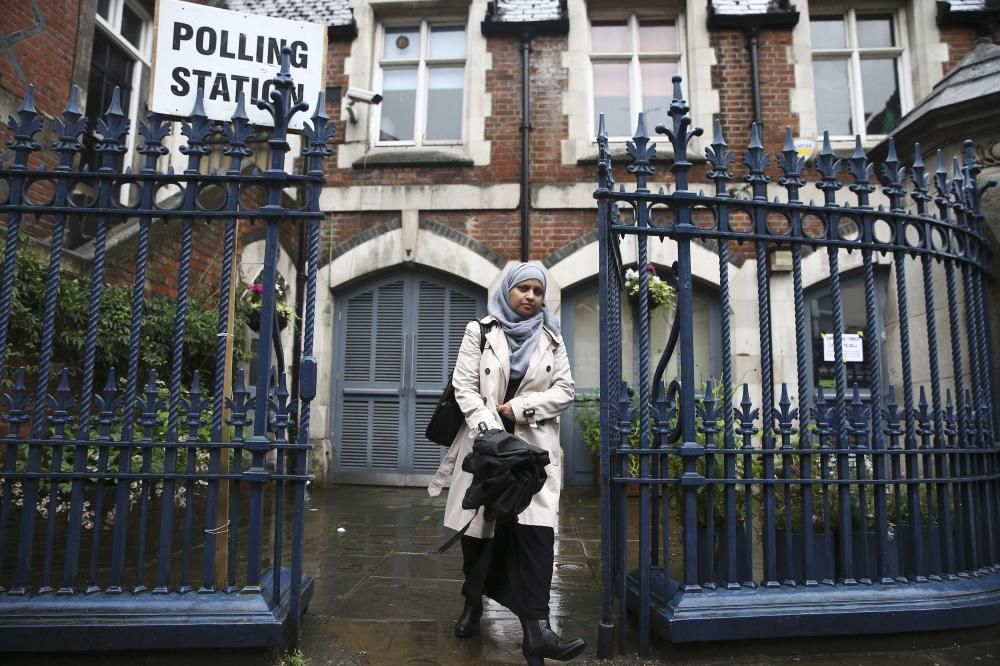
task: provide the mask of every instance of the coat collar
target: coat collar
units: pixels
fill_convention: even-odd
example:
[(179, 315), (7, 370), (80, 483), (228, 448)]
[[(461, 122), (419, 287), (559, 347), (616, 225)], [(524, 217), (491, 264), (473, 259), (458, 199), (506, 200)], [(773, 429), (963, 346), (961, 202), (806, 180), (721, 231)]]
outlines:
[[(501, 324), (490, 314), (479, 321), (484, 325), (490, 327), (486, 335), (487, 344), (494, 352), (500, 361), (502, 372), (508, 382), (510, 377), (510, 358), (509, 347)], [(525, 377), (530, 374), (545, 351), (550, 347), (554, 348), (562, 344), (562, 337), (543, 325), (544, 335), (539, 339), (539, 343), (532, 355), (525, 373)]]

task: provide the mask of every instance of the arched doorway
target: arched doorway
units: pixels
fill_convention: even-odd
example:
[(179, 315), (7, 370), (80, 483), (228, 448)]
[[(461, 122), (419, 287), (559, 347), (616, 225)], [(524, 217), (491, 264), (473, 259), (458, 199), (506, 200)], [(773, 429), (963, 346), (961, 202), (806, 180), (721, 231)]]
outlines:
[(424, 439), (423, 431), (444, 386), (450, 376), (466, 324), (485, 310), (485, 290), (460, 284), (445, 274), (411, 270), (397, 270), (346, 288), (335, 294), (333, 403), (331, 433), (334, 449), (333, 480), (339, 482), (397, 485), (420, 485), (429, 481), (446, 449)]

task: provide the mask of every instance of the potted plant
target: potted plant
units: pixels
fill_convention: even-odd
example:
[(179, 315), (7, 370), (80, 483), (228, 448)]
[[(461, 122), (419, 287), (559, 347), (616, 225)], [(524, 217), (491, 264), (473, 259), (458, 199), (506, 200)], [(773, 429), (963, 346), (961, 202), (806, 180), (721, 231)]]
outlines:
[[(651, 263), (646, 263), (645, 270), (648, 276), (648, 306), (651, 311), (663, 305), (663, 312), (667, 313), (673, 306), (675, 299), (675, 291), (671, 285), (658, 276), (655, 266)], [(640, 290), (640, 272), (633, 267), (625, 270), (624, 290), (631, 300), (634, 306), (638, 309), (638, 301)]]
[[(593, 463), (595, 486), (599, 487), (601, 475), (600, 470), (600, 451), (601, 443), (600, 420), (600, 398), (597, 390), (583, 395), (574, 405), (574, 421), (580, 435), (593, 457)], [(628, 456), (628, 476), (637, 477), (639, 473), (639, 461), (638, 456)], [(631, 448), (638, 448), (638, 428), (634, 426), (633, 433), (628, 437)]]
[[(260, 318), (263, 301), (264, 286), (261, 281), (261, 275), (253, 282), (246, 284), (241, 297), (247, 307), (247, 324), (254, 332), (259, 332), (261, 322)], [(290, 322), (294, 322), (295, 314), (294, 308), (285, 302), (286, 286), (284, 280), (280, 275), (276, 275), (275, 286), (275, 307), (279, 330), (283, 330)]]

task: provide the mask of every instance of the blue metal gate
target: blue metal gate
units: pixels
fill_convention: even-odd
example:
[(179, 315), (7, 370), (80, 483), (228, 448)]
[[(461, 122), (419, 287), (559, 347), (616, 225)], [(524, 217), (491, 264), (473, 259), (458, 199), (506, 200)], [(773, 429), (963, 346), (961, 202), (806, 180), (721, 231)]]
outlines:
[[(769, 159), (754, 125), (743, 160), (752, 197), (743, 199), (728, 191), (733, 159), (718, 122), (706, 154), (712, 194), (690, 189), (688, 143), (703, 130), (693, 129), (677, 76), (667, 126), (655, 127), (673, 146), (673, 193), (651, 187), (654, 151), (641, 113), (635, 138), (627, 145), (635, 189), (616, 188), (607, 137), (601, 119), (598, 200), (602, 356), (601, 371), (603, 598), (598, 653), (605, 656), (624, 643), (630, 613), (637, 617), (639, 653), (647, 654), (652, 630), (673, 641), (925, 630), (1000, 622), (1000, 456), (987, 293), (991, 254), (983, 234), (979, 203), (984, 189), (969, 141), (949, 172), (939, 151), (936, 171), (929, 173), (917, 149), (911, 168), (901, 164), (892, 145), (878, 176), (890, 206), (874, 208), (869, 199), (878, 186), (859, 139), (846, 165), (855, 202), (844, 204), (836, 199), (842, 167), (826, 137), (814, 164), (823, 203), (802, 202), (806, 161), (795, 152), (790, 129), (777, 161), (784, 201), (767, 197)], [(663, 379), (651, 356), (648, 317), (649, 274), (639, 270), (639, 363), (636, 377), (622, 377), (622, 242), (636, 243), (639, 266), (647, 264), (650, 238), (677, 243), (677, 339), (680, 377)], [(721, 318), (721, 376), (696, 386), (693, 369), (692, 244), (717, 246)], [(731, 249), (746, 242), (754, 249), (760, 354), (753, 387), (734, 378), (730, 278)], [(833, 392), (812, 389), (803, 290), (803, 256), (816, 253), (825, 260), (832, 304)], [(864, 284), (864, 394), (847, 380), (840, 261), (858, 252)], [(879, 342), (875, 263), (888, 264), (900, 324), (892, 359)], [(782, 321), (771, 310), (771, 258), (780, 249), (790, 253), (794, 315)], [(795, 327), (794, 406), (784, 377), (775, 377), (771, 333), (781, 326)], [(939, 330), (935, 315), (912, 322), (908, 310), (919, 305), (928, 313), (946, 310), (947, 330)], [(928, 368), (929, 382), (915, 386), (913, 367)], [(888, 363), (902, 381), (894, 386), (882, 381)], [(640, 487), (637, 507), (626, 497), (629, 484)], [(629, 475), (629, 461), (638, 459), (638, 475)]]
[[(118, 168), (129, 126), (115, 94), (107, 114), (96, 122), (98, 171), (77, 170), (81, 134), (89, 131), (74, 90), (62, 118), (53, 121), (58, 168), (46, 171), (33, 167), (43, 124), (29, 89), (17, 118), (11, 117), (13, 164), (0, 172), (6, 193), (0, 205), (6, 228), (0, 295), (0, 379), (6, 380), (0, 416), (7, 433), (0, 441), (0, 651), (274, 645), (295, 640), (312, 581), (303, 574), (302, 547), (310, 407), (316, 388), (316, 362), (312, 355), (323, 163), (333, 131), (321, 96), (305, 132), (302, 173), (285, 172), (289, 120), (310, 106), (293, 98), (287, 50), (267, 100), (255, 102), (275, 120), (266, 140), (269, 166), (263, 173), (244, 173), (255, 128), (248, 123), (242, 96), (231, 122), (222, 124), (227, 172), (202, 173), (215, 124), (204, 116), (201, 90), (192, 114), (182, 126), (188, 163), (182, 174), (156, 170), (172, 123), (154, 113), (140, 123), (142, 170)], [(273, 340), (277, 324), (275, 287), (280, 227), (307, 225), (307, 264), (298, 391), (291, 387), (282, 368), (273, 367), (268, 343), (253, 360), (258, 380), (251, 396), (240, 373), (233, 386), (225, 386), (224, 374), (239, 221), (262, 223), (266, 236), (260, 307), (260, 340)], [(54, 325), (64, 264), (63, 239), (68, 223), (75, 218), (95, 226), (94, 254), (78, 377), (59, 367), (53, 351), (60, 332)], [(184, 365), (194, 276), (192, 262), (195, 226), (222, 225), (214, 376), (188, 375)], [(150, 268), (151, 234), (159, 226), (178, 246), (173, 331), (155, 333), (170, 336), (169, 372), (162, 383), (142, 360), (145, 287)], [(110, 230), (119, 224), (138, 226), (130, 316), (117, 342), (128, 349), (127, 365), (98, 376), (98, 336), (116, 336), (119, 329), (99, 329)], [(33, 373), (10, 353), (13, 292), (29, 288), (17, 276), (18, 255), (44, 248), (23, 235), (28, 225), (50, 229), (42, 318)], [(283, 207), (283, 190), (300, 191), (301, 208)], [(221, 194), (219, 206), (202, 196), (209, 189)], [(83, 187), (92, 197), (72, 196)], [(171, 201), (161, 188), (179, 193)]]

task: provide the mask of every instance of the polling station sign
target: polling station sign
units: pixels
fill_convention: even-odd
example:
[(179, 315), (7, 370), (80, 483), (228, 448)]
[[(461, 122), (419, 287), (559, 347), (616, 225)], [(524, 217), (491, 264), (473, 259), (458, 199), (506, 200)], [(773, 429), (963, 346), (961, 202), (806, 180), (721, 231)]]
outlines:
[[(321, 25), (242, 13), (174, 0), (159, 0), (157, 8), (157, 27), (150, 109), (155, 112), (175, 116), (187, 116), (193, 108), (198, 88), (204, 89), (204, 106), (207, 117), (216, 120), (229, 120), (235, 110), (239, 94), (244, 93), (248, 117), (254, 124), (271, 126), (273, 122), (271, 115), (251, 104), (251, 100), (268, 99), (273, 77), (280, 69), (282, 48), (287, 45), (291, 50), (290, 60), (294, 99), (309, 102), (311, 111), (321, 90), (325, 45), (325, 29)], [(308, 114), (298, 113), (291, 119), (290, 128), (301, 129)]]

